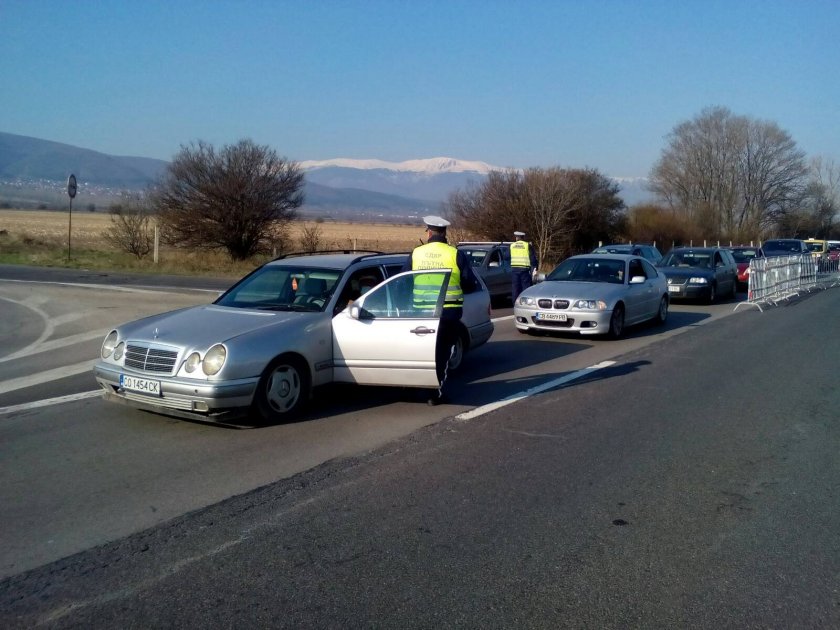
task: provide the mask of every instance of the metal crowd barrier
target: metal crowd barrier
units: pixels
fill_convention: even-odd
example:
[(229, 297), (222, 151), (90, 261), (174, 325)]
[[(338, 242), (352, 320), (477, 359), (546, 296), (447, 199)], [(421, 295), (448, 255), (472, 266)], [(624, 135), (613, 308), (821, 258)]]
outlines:
[(816, 260), (810, 255), (803, 255), (751, 259), (748, 286), (748, 300), (736, 305), (735, 310), (742, 305), (755, 306), (762, 311), (762, 305), (774, 305), (807, 292), (836, 286), (840, 286), (840, 260)]

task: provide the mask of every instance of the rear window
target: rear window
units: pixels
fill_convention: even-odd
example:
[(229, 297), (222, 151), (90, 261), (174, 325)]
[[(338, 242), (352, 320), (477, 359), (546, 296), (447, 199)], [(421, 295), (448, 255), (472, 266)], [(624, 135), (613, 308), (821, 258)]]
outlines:
[(747, 249), (745, 250), (733, 250), (732, 255), (736, 262), (748, 262), (754, 258), (758, 256), (758, 249)]

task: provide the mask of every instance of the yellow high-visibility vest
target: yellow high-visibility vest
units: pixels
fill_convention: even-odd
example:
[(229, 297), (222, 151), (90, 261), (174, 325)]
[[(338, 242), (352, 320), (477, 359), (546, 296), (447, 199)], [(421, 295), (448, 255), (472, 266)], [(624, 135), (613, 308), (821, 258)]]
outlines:
[(526, 241), (517, 241), (510, 244), (511, 262), (511, 267), (531, 268), (529, 245)]
[[(452, 308), (463, 306), (463, 292), (460, 285), (460, 271), (457, 264), (457, 249), (445, 243), (439, 242), (432, 242), (416, 248), (412, 254), (412, 269), (416, 270), (429, 269), (451, 269), (451, 274), (445, 297), (444, 308)], [(413, 299), (415, 308), (434, 308), (439, 294), (442, 282), (441, 276), (430, 274), (418, 274), (414, 279)]]

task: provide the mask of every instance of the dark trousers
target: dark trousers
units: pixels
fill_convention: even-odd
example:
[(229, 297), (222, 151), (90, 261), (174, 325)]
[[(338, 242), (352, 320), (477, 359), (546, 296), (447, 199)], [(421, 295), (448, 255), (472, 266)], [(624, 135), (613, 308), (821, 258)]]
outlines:
[(532, 285), (532, 280), (530, 268), (520, 268), (514, 267), (512, 270), (512, 301), (515, 302), (519, 295), (526, 289)]
[(436, 351), (435, 356), (437, 377), (440, 384), (438, 392), (442, 394), (443, 386), (448, 374), (448, 364), (454, 345), (457, 340), (460, 326), (459, 325), (463, 312), (463, 308), (443, 308), (443, 313), (440, 322), (436, 342)]

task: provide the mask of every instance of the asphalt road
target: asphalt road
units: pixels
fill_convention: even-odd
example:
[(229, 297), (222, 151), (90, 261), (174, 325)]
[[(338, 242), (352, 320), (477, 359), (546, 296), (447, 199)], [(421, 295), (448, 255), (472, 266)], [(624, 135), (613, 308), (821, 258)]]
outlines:
[[(825, 291), (771, 311), (740, 310), (731, 318), (733, 304), (676, 307), (665, 331), (642, 326), (619, 343), (563, 338), (522, 338), (499, 322), (494, 340), (471, 357), (454, 404), (429, 410), (404, 390), (341, 388), (319, 402), (305, 422), (262, 430), (234, 431), (124, 410), (116, 412), (95, 398), (0, 414), (2, 504), (19, 510), (2, 521), (3, 548), (8, 578), (0, 583), (0, 622), (5, 628), (44, 625), (87, 627), (258, 626), (297, 627), (836, 627), (840, 621), (840, 552), (836, 410), (840, 403), (831, 366), (839, 348), (835, 330), (840, 292)], [(474, 418), (470, 410), (554, 381), (610, 358), (616, 364)], [(0, 406), (24, 405), (49, 391), (86, 388), (80, 376), (3, 393)], [(42, 531), (30, 537), (16, 530), (46, 528), (39, 520), (57, 522), (56, 539), (81, 553), (25, 556), (27, 545), (49, 551)], [(148, 518), (149, 502), (168, 497), (163, 516)], [(62, 531), (93, 532), (68, 542)], [(37, 296), (66, 290), (40, 286)]]

